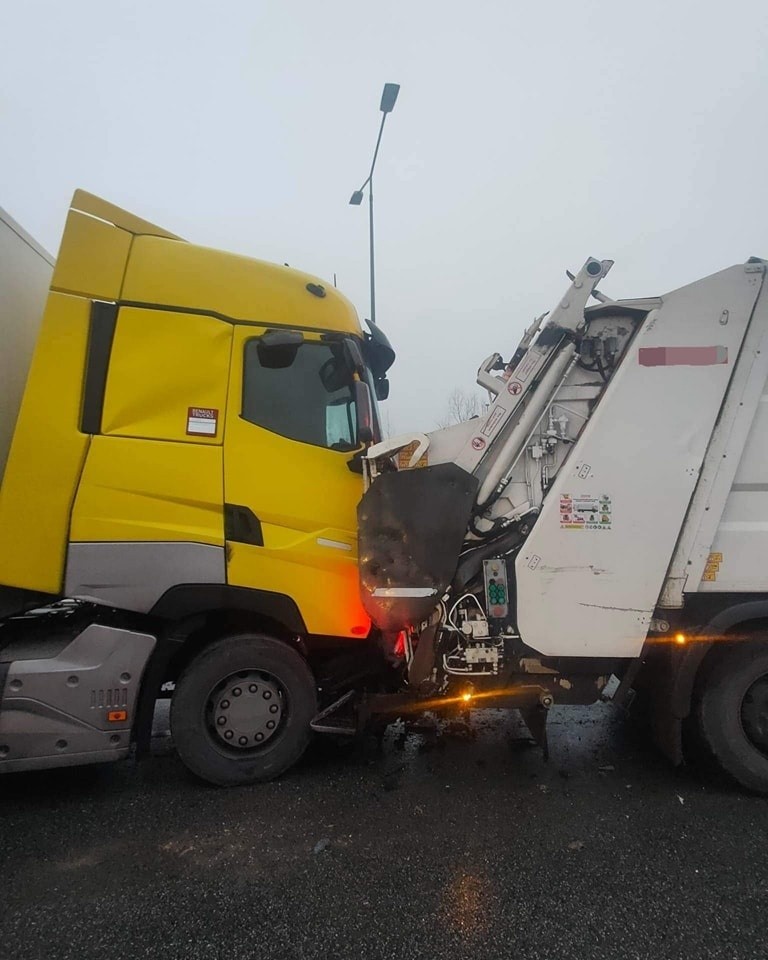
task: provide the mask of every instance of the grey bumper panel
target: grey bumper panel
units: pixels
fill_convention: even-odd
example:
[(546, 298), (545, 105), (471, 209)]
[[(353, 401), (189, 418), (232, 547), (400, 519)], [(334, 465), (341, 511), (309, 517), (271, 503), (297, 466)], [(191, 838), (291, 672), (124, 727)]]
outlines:
[(113, 542), (97, 543), (69, 543), (65, 582), (65, 596), (113, 606), (120, 609), (143, 613), (148, 613), (168, 590), (181, 584), (222, 584), (226, 582), (226, 561), (224, 547), (188, 542)]

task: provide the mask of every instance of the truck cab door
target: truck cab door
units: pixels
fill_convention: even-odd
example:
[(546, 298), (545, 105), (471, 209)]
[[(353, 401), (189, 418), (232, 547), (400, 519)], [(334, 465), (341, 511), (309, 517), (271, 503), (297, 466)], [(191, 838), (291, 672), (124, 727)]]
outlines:
[(295, 602), (309, 633), (350, 637), (367, 635), (370, 623), (358, 597), (356, 507), (362, 493), (361, 476), (349, 470), (349, 463), (359, 448), (353, 372), (346, 361), (342, 338), (324, 338), (318, 333), (239, 326), (235, 329), (226, 423), (224, 473), (228, 583), (287, 596)]

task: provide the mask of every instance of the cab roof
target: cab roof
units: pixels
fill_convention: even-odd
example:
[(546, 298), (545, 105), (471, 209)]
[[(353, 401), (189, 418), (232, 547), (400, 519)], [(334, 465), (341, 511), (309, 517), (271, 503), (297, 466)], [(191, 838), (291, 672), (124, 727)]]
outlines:
[(164, 229), (85, 191), (76, 190), (70, 208), (52, 282), (53, 290), (82, 296), (199, 312), (211, 313), (227, 320), (331, 331), (363, 336), (356, 310), (347, 298), (318, 278), (292, 268), (191, 244)]

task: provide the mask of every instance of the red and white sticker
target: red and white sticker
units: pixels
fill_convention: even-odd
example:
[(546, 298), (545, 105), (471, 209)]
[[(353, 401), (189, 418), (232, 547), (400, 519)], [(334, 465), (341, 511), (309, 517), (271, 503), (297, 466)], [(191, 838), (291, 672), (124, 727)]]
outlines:
[(660, 366), (697, 366), (720, 365), (728, 363), (728, 351), (726, 346), (687, 346), (685, 347), (650, 347), (640, 348), (638, 352), (638, 361), (641, 366), (651, 367)]
[(486, 441), (481, 437), (476, 436), (472, 439), (471, 443), (472, 447), (476, 450), (482, 450), (486, 445)]
[(512, 380), (507, 387), (508, 392), (514, 396), (519, 395), (522, 390), (522, 384), (516, 380)]
[(187, 421), (187, 435), (212, 437), (216, 435), (217, 431), (219, 413), (218, 409), (201, 407), (189, 407)]

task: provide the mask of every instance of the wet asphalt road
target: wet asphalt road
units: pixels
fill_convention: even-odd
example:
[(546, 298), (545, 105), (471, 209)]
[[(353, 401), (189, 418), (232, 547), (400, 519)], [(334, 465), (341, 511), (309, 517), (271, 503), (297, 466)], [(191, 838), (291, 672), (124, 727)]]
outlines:
[(607, 705), (588, 709), (554, 710), (550, 724), (551, 760), (545, 764), (538, 749), (526, 747), (513, 713), (472, 714), (472, 737), (447, 733), (434, 744), (415, 734), (403, 742), (390, 730), (381, 755), (357, 756), (326, 741), (314, 746), (296, 771), (267, 786), (221, 791), (191, 780), (175, 757), (160, 716), (153, 758), (140, 764), (10, 776), (0, 781), (2, 818), (0, 956), (18, 958), (305, 958), (504, 958), (755, 958), (768, 956), (768, 802), (687, 770), (674, 771)]

